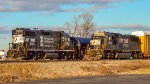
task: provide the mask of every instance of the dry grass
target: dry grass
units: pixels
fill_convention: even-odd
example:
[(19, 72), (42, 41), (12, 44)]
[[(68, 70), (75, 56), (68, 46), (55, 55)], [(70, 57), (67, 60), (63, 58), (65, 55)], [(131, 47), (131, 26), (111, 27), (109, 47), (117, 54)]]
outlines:
[(123, 74), (150, 74), (150, 61), (148, 60), (135, 60), (117, 61), (108, 61), (104, 60), (106, 61), (96, 61), (70, 62), (60, 62), (42, 63), (20, 63), (4, 64), (0, 64), (0, 82), (10, 82), (19, 81), (32, 80), (36, 80), (60, 78), (66, 78), (84, 76), (91, 76), (106, 75)]

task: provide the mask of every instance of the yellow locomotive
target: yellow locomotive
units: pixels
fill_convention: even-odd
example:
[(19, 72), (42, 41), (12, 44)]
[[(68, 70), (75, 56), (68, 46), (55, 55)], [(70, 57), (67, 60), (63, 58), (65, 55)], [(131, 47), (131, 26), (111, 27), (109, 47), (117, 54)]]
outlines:
[(140, 41), (140, 46), (141, 52), (143, 55), (143, 57), (148, 58), (150, 57), (150, 33), (148, 33), (141, 31), (135, 31), (137, 32), (132, 32), (132, 35), (138, 36)]

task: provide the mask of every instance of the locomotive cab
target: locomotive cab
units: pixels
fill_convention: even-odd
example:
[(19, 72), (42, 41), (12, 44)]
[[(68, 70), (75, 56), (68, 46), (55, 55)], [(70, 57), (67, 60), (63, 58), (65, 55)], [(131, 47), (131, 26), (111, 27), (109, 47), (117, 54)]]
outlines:
[(12, 31), (12, 43), (9, 43), (9, 49), (7, 53), (8, 55), (8, 57), (15, 58), (19, 57), (24, 58), (25, 58), (25, 54), (26, 50), (25, 45), (25, 36), (26, 32), (25, 31), (30, 29), (21, 28), (17, 28), (13, 30)]

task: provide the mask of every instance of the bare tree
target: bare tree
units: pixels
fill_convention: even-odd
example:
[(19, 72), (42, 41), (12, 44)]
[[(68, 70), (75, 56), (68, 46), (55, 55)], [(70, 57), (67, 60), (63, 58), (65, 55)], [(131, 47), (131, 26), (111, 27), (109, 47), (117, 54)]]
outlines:
[(81, 30), (83, 37), (87, 37), (88, 36), (95, 31), (95, 25), (93, 21), (93, 19), (94, 17), (90, 14), (87, 13), (85, 14), (80, 15), (82, 21), (81, 26)]
[(94, 30), (95, 32), (95, 24), (93, 22), (93, 16), (90, 14), (86, 14), (88, 13), (80, 15), (79, 16), (75, 16), (71, 21), (72, 22), (67, 22), (65, 25), (65, 30), (69, 33), (73, 33), (74, 35), (78, 35), (78, 34), (82, 36), (82, 37), (86, 37), (90, 35)]
[(70, 22), (66, 22), (65, 25), (65, 29), (69, 34), (73, 34), (76, 35), (77, 34), (77, 30), (80, 26), (79, 27), (80, 23), (79, 25), (80, 21), (80, 20), (79, 16), (74, 16), (74, 17)]
[(72, 32), (72, 28), (71, 30), (72, 26), (69, 22), (66, 22), (64, 26), (66, 33), (67, 31), (70, 35)]

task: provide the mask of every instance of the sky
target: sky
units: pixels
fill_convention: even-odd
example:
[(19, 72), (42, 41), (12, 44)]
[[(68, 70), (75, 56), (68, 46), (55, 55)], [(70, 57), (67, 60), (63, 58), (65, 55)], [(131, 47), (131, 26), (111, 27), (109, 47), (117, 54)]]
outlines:
[(150, 4), (150, 0), (0, 0), (0, 49), (8, 50), (8, 43), (11, 43), (11, 30), (16, 28), (17, 27), (31, 28), (35, 27), (50, 28), (55, 28), (59, 27), (59, 28), (63, 27), (65, 23), (69, 21), (75, 16), (77, 16), (84, 13), (89, 13), (93, 15), (94, 17), (93, 21), (97, 26), (97, 30), (103, 30), (108, 31), (125, 34), (131, 34), (131, 32), (136, 31), (150, 31)]

